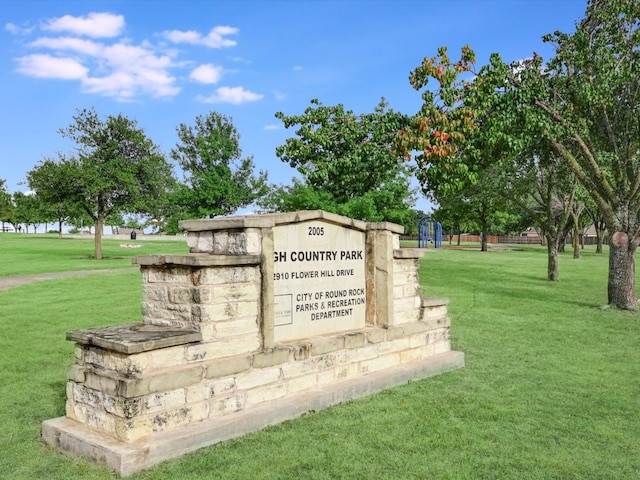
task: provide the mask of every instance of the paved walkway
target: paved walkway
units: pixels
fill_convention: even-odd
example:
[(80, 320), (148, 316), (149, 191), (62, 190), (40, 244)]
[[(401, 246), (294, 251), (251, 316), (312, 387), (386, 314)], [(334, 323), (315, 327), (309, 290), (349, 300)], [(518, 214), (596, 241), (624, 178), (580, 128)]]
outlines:
[(135, 267), (124, 267), (123, 268), (96, 270), (89, 270), (65, 272), (56, 272), (35, 274), (22, 276), (0, 277), (0, 290), (6, 289), (31, 283), (36, 282), (81, 276), (97, 274), (117, 273), (134, 268)]

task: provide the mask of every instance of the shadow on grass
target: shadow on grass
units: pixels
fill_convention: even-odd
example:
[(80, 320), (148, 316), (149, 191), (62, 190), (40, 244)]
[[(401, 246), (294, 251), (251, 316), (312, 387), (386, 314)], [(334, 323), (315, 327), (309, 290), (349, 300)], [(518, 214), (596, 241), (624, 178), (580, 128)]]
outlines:
[(66, 381), (62, 380), (61, 381), (57, 381), (46, 384), (50, 391), (47, 397), (53, 400), (56, 406), (56, 410), (54, 416), (65, 416), (66, 392)]

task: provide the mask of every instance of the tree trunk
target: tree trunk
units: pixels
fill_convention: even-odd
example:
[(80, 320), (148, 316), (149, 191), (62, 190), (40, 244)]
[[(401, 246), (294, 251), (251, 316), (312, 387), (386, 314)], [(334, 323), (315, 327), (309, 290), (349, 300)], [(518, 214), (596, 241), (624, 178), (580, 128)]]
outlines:
[(103, 231), (104, 219), (102, 216), (98, 215), (95, 222), (95, 259), (102, 259), (102, 250), (101, 246), (102, 236)]
[(598, 254), (602, 254), (603, 252), (603, 237), (601, 233), (597, 233), (596, 236), (596, 253)]
[(579, 235), (579, 230), (577, 222), (574, 221), (574, 228), (572, 241), (573, 243), (573, 258), (575, 259), (579, 259), (581, 254), (580, 250)]
[(62, 239), (62, 227), (63, 223), (62, 220), (59, 220), (58, 223), (58, 238), (61, 239)]
[(623, 232), (615, 232), (610, 238), (609, 272), (608, 281), (608, 305), (618, 308), (629, 310), (637, 310), (637, 299), (635, 289), (635, 253), (638, 245), (637, 240), (630, 240), (627, 234)]
[(555, 238), (547, 237), (548, 265), (548, 281), (559, 281), (558, 253), (559, 248), (558, 247), (559, 239)]
[(481, 223), (481, 251), (483, 252), (487, 252), (488, 250), (488, 244), (487, 240), (488, 236), (488, 225), (487, 220), (483, 212), (480, 219)]
[(558, 252), (563, 253), (565, 252), (566, 241), (566, 237), (563, 235), (562, 235), (559, 240), (557, 246), (557, 248)]

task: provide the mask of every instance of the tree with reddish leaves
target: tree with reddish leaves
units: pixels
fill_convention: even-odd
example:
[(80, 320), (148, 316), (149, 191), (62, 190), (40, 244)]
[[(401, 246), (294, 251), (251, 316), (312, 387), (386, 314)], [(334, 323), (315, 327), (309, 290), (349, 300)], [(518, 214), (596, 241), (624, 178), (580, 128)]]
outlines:
[[(409, 128), (398, 137), (397, 146), (401, 151), (418, 150), (419, 177), (424, 187), (436, 185), (454, 189), (462, 182), (474, 179), (480, 169), (488, 163), (506, 160), (517, 161), (518, 154), (534, 143), (546, 142), (570, 169), (595, 203), (607, 227), (610, 237), (608, 288), (608, 304), (616, 308), (638, 310), (635, 286), (635, 255), (640, 239), (640, 54), (640, 3), (635, 0), (590, 0), (584, 18), (578, 22), (574, 33), (555, 32), (542, 38), (555, 47), (555, 56), (546, 62), (535, 52), (530, 58), (506, 64), (498, 54), (493, 54), (488, 65), (475, 71), (475, 55), (469, 47), (464, 48), (459, 62), (451, 63), (443, 47), (436, 57), (426, 59), (411, 75), (412, 85), (418, 90), (426, 87), (431, 80), (437, 81), (436, 89), (423, 92), (424, 105)], [(449, 135), (443, 142), (442, 131)]]

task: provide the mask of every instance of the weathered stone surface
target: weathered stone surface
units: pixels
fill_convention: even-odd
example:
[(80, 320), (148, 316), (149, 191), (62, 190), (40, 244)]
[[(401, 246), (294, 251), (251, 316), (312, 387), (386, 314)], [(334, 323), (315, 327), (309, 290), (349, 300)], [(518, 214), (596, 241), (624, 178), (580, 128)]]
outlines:
[(225, 217), (210, 219), (186, 220), (179, 222), (180, 227), (188, 232), (187, 237), (191, 236), (192, 232), (213, 231), (234, 229), (257, 228), (261, 228), (272, 227), (275, 223), (275, 216), (263, 215), (251, 215), (249, 216), (243, 216)]
[(201, 337), (199, 332), (193, 329), (182, 329), (160, 328), (151, 325), (137, 324), (128, 324), (68, 332), (66, 338), (79, 344), (86, 345), (93, 345), (112, 351), (129, 354), (153, 350), (170, 346), (200, 341)]
[(213, 232), (199, 232), (187, 236), (187, 244), (190, 248), (190, 252), (195, 253), (213, 253)]
[(175, 367), (179, 367), (187, 363), (186, 354), (186, 348), (183, 344), (179, 346), (171, 347), (154, 350), (149, 353), (150, 367), (154, 370), (160, 370)]
[[(143, 324), (71, 332), (68, 338), (77, 342), (76, 364), (69, 372), (66, 408), (68, 419), (84, 423), (79, 430), (69, 424), (43, 425), (43, 437), (63, 449), (89, 456), (126, 474), (183, 452), (280, 420), (397, 384), (464, 365), (463, 355), (451, 351), (446, 299), (421, 299), (418, 278), (418, 260), (424, 251), (398, 248), (401, 226), (386, 223), (368, 224), (325, 212), (315, 211), (186, 222), (190, 251), (199, 253), (138, 257), (143, 279)], [(276, 331), (290, 321), (311, 322), (313, 334)], [(296, 281), (296, 288), (275, 289), (276, 278)], [(323, 260), (337, 257), (341, 262), (329, 265)], [(337, 225), (348, 232), (340, 232), (348, 241), (336, 234)], [(359, 323), (351, 327), (351, 322), (357, 315)], [(91, 436), (93, 444), (82, 443)], [(81, 441), (74, 435), (81, 430)]]
[(422, 297), (421, 302), (421, 306), (424, 307), (429, 307), (444, 306), (448, 305), (449, 301), (448, 299), (439, 298), (435, 297)]
[(211, 416), (216, 415), (220, 416), (223, 415), (228, 415), (243, 410), (246, 404), (246, 395), (242, 394), (234, 394), (224, 398), (216, 399), (212, 404)]
[(317, 386), (317, 375), (314, 373), (305, 375), (292, 378), (286, 381), (287, 394), (291, 394), (300, 392)]
[(273, 366), (277, 365), (282, 364), (288, 361), (290, 356), (290, 349), (286, 348), (276, 348), (269, 351), (255, 354), (253, 358), (253, 368), (261, 368)]
[(367, 230), (371, 231), (378, 230), (386, 231), (394, 233), (399, 235), (404, 233), (404, 226), (388, 222), (378, 222), (376, 223), (367, 223)]
[(167, 410), (174, 410), (186, 406), (186, 393), (185, 389), (177, 389), (179, 390), (166, 391), (152, 394), (145, 397), (143, 401), (144, 409), (144, 414), (153, 414), (166, 411)]
[(364, 332), (354, 332), (350, 333), (344, 335), (344, 348), (350, 349), (351, 348), (355, 348), (364, 346), (366, 339)]
[(188, 275), (181, 275), (181, 273), (188, 274), (188, 269), (183, 267), (208, 267), (223, 266), (246, 265), (255, 265), (260, 263), (261, 259), (261, 255), (238, 255), (232, 256), (207, 254), (199, 253), (201, 254), (179, 255), (167, 255), (139, 256), (132, 259), (132, 263), (139, 264), (144, 267), (159, 267), (157, 268), (143, 268), (143, 274), (149, 275), (149, 281), (157, 282), (168, 281), (176, 281), (172, 283), (177, 283), (188, 280)]
[(188, 304), (153, 303), (143, 302), (143, 323), (152, 326), (166, 327), (176, 329), (188, 329), (195, 321), (192, 317), (192, 306)]
[(391, 368), (397, 366), (401, 363), (400, 360), (400, 353), (393, 353), (387, 355), (364, 361), (360, 365), (360, 369), (362, 373), (368, 373)]
[(217, 322), (215, 326), (217, 338), (222, 338), (248, 334), (253, 333), (258, 334), (258, 320), (257, 316), (252, 316), (248, 317), (237, 318), (229, 321), (223, 321)]
[(236, 337), (229, 337), (218, 339), (210, 343), (201, 345), (197, 344), (188, 347), (187, 352), (188, 358), (200, 354), (202, 360), (210, 360), (218, 358), (229, 357), (251, 352), (257, 352), (260, 348), (260, 336), (256, 333), (254, 334), (244, 335)]
[(280, 368), (263, 368), (261, 369), (254, 369), (242, 375), (239, 375), (236, 379), (236, 383), (239, 390), (248, 390), (258, 386), (262, 386), (277, 382), (281, 374)]
[(87, 370), (85, 373), (85, 385), (89, 388), (111, 395), (127, 398), (137, 397), (170, 390), (186, 387), (192, 385), (201, 381), (203, 377), (203, 367), (199, 365), (194, 365), (179, 369), (175, 369), (154, 375), (150, 375), (140, 378), (121, 378), (109, 375), (104, 372), (91, 371)]
[(213, 253), (221, 255), (259, 255), (261, 251), (260, 232), (254, 229), (249, 229), (241, 231), (220, 231), (214, 233), (213, 244)]
[(206, 364), (206, 378), (210, 379), (223, 377), (247, 371), (251, 366), (252, 356), (244, 355), (210, 362)]
[(147, 352), (143, 352), (135, 354), (127, 354), (108, 350), (99, 347), (86, 345), (81, 345), (77, 350), (84, 352), (79, 359), (79, 364), (94, 367), (108, 371), (113, 371), (126, 377), (137, 376), (147, 370), (149, 363), (149, 357)]
[(419, 249), (413, 248), (402, 248), (398, 249), (394, 249), (393, 254), (395, 259), (409, 259), (407, 260), (416, 259), (420, 259), (424, 255), (424, 251)]
[(379, 328), (371, 328), (373, 329), (368, 329), (364, 332), (368, 343), (379, 343), (384, 341), (386, 337), (386, 330)]
[(252, 389), (247, 392), (246, 399), (247, 405), (257, 405), (272, 400), (281, 398), (286, 395), (286, 386), (283, 384), (273, 384)]
[(195, 272), (193, 276), (195, 285), (219, 285), (235, 283), (256, 283), (259, 279), (259, 268), (251, 265), (247, 266), (233, 266), (214, 268), (202, 268)]
[(331, 352), (344, 348), (344, 337), (340, 336), (334, 337), (315, 337), (311, 346), (311, 356), (321, 355), (326, 353)]
[[(144, 263), (143, 266), (142, 273), (148, 283), (179, 284), (190, 285), (191, 283), (189, 273), (190, 273), (189, 269), (182, 266), (176, 266), (173, 264), (167, 262), (162, 264), (159, 268), (144, 268)], [(142, 259), (135, 258), (131, 261), (134, 263), (139, 263)]]
[(124, 443), (65, 417), (45, 421), (42, 426), (42, 435), (45, 442), (53, 447), (63, 451), (90, 459), (123, 475), (130, 475), (163, 461), (197, 449), (237, 437), (264, 427), (297, 417), (311, 410), (319, 410), (345, 401), (374, 393), (393, 386), (405, 384), (409, 381), (424, 378), (464, 366), (464, 354), (450, 351), (424, 359), (390, 368), (371, 372), (366, 376), (333, 383), (318, 389), (306, 389), (298, 394), (280, 397), (247, 410), (238, 405), (238, 398), (231, 402), (237, 412), (222, 416), (208, 417), (212, 420), (189, 424), (174, 430), (140, 439), (135, 443)]
[(83, 383), (85, 379), (85, 369), (79, 365), (75, 364), (69, 370), (67, 375), (67, 379), (77, 383)]
[(397, 352), (405, 350), (410, 348), (410, 338), (405, 336), (403, 337), (388, 341), (377, 345), (378, 351), (380, 355), (384, 355), (391, 352)]

